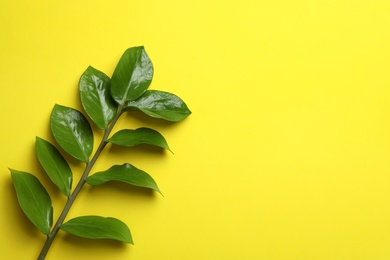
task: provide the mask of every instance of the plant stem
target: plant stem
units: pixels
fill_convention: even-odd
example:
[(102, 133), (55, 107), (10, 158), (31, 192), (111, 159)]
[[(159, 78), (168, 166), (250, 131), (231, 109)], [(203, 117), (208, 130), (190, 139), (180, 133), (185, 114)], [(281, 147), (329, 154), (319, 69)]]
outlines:
[(116, 115), (109, 126), (105, 131), (102, 139), (94, 155), (90, 161), (86, 165), (86, 167), (76, 187), (72, 193), (68, 198), (67, 202), (64, 207), (51, 232), (47, 235), (47, 239), (38, 257), (38, 260), (44, 260), (57, 234), (69, 211), (79, 193), (86, 182), (88, 176), (91, 170), (107, 143), (107, 140), (114, 126), (121, 115), (122, 111), (123, 105), (120, 105), (118, 111)]

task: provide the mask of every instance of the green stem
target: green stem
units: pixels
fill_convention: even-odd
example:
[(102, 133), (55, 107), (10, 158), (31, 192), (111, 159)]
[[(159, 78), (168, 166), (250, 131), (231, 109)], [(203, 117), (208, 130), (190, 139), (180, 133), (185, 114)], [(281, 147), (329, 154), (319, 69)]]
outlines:
[(107, 140), (114, 126), (122, 113), (123, 106), (120, 106), (118, 111), (115, 117), (109, 126), (105, 131), (102, 139), (95, 153), (90, 162), (87, 163), (84, 171), (76, 187), (72, 193), (68, 198), (67, 202), (64, 207), (51, 232), (47, 235), (47, 239), (39, 255), (38, 260), (44, 260), (57, 234), (69, 211), (79, 193), (86, 182), (88, 176), (91, 170), (107, 143)]

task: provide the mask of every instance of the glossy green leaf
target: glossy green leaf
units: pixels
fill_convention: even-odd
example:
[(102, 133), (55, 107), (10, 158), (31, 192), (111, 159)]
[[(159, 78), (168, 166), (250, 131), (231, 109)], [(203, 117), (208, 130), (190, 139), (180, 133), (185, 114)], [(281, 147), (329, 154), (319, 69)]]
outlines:
[(79, 217), (76, 217), (61, 225), (61, 230), (73, 235), (85, 238), (94, 239), (111, 239), (133, 244), (132, 236), (129, 229), (126, 224), (119, 220), (114, 218), (105, 217), (97, 216), (83, 216)]
[(116, 133), (109, 139), (107, 141), (114, 144), (124, 146), (130, 147), (142, 144), (146, 144), (155, 146), (163, 148), (171, 151), (164, 137), (158, 132), (152, 129), (146, 128), (139, 128), (135, 130), (126, 129), (121, 130)]
[(114, 100), (120, 105), (124, 105), (126, 101), (134, 100), (141, 96), (147, 89), (152, 81), (153, 73), (153, 66), (143, 46), (127, 49), (122, 56), (113, 74), (111, 81), (111, 94)]
[(53, 211), (50, 196), (42, 185), (37, 178), (33, 175), (28, 173), (10, 169), (13, 182), (16, 192), (19, 203), (22, 209), (25, 214), (34, 225), (43, 233), (47, 235), (50, 231), (53, 221)]
[(147, 90), (141, 97), (136, 100), (128, 102), (125, 109), (129, 110), (134, 109), (138, 109), (148, 115), (152, 117), (159, 118), (173, 122), (177, 122), (182, 120), (191, 114), (191, 112), (188, 108), (184, 101), (177, 96), (171, 93), (155, 90)]
[(95, 124), (101, 129), (107, 129), (109, 123), (114, 117), (117, 111), (117, 105), (111, 96), (110, 91), (110, 78), (100, 71), (90, 66), (87, 69), (80, 78), (79, 87), (81, 102), (85, 111)]
[(64, 158), (57, 149), (50, 143), (38, 137), (36, 139), (36, 153), (39, 161), (43, 168), (50, 178), (56, 185), (64, 195), (69, 196), (70, 194), (72, 182), (72, 172), (68, 164)]
[(110, 181), (117, 181), (122, 182), (136, 186), (151, 189), (161, 193), (155, 181), (150, 175), (143, 171), (127, 163), (122, 165), (115, 165), (106, 171), (98, 172), (92, 175), (87, 178), (87, 183), (94, 186), (101, 185)]
[(55, 105), (51, 115), (50, 126), (55, 139), (57, 142), (64, 150), (77, 159), (86, 163), (89, 161), (89, 156), (91, 155), (93, 147), (93, 133), (88, 121), (82, 113), (75, 109), (59, 105)]

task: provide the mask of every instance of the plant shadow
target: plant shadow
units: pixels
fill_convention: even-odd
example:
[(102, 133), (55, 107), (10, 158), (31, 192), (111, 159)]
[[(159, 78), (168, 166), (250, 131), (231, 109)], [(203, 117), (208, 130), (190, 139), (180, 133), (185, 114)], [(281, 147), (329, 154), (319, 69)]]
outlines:
[(143, 144), (137, 145), (133, 147), (126, 147), (112, 144), (106, 148), (110, 155), (125, 155), (129, 157), (130, 158), (134, 158), (134, 156), (139, 157), (147, 156), (156, 157), (164, 157), (168, 154), (166, 153), (172, 153), (170, 152), (165, 150), (165, 149), (151, 145)]
[(72, 246), (85, 248), (86, 250), (90, 249), (103, 248), (101, 247), (110, 248), (114, 248), (115, 250), (127, 248), (126, 243), (110, 239), (92, 239), (84, 238), (76, 236), (66, 233), (65, 232), (62, 236), (63, 241)]
[(150, 189), (135, 186), (117, 181), (111, 181), (99, 186), (91, 186), (88, 190), (89, 195), (91, 196), (95, 196), (99, 194), (105, 194), (114, 192), (117, 193), (121, 193), (121, 195), (132, 197), (140, 197), (152, 199), (156, 198), (156, 192)]
[(177, 123), (158, 118), (151, 117), (142, 112), (138, 110), (130, 110), (132, 111), (128, 111), (124, 114), (122, 119), (126, 122), (130, 122), (133, 121), (141, 123), (145, 125), (147, 126), (145, 127), (150, 127), (154, 128), (154, 127), (162, 129), (168, 129), (172, 127)]

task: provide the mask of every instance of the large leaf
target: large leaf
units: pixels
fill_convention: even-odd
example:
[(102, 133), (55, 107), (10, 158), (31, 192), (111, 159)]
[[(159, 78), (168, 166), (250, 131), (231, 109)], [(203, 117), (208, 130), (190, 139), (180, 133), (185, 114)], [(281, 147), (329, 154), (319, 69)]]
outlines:
[(80, 217), (76, 217), (61, 225), (60, 229), (70, 234), (85, 238), (94, 239), (111, 239), (133, 244), (132, 236), (129, 229), (126, 224), (119, 220), (114, 218), (109, 218), (98, 216), (82, 216)]
[(48, 235), (53, 222), (53, 209), (51, 204), (51, 200), (49, 195), (45, 189), (39, 181), (34, 175), (28, 173), (10, 169), (13, 182), (16, 192), (19, 203), (23, 211), (33, 224), (44, 234)]
[(107, 141), (114, 144), (118, 145), (132, 147), (130, 146), (135, 146), (141, 144), (146, 144), (155, 146), (163, 148), (171, 151), (164, 137), (158, 132), (152, 129), (146, 128), (139, 128), (135, 130), (126, 129), (121, 130), (116, 133), (109, 139)]
[(182, 120), (191, 114), (191, 112), (188, 108), (184, 101), (177, 96), (171, 93), (155, 90), (147, 90), (141, 97), (136, 100), (128, 102), (125, 109), (129, 110), (134, 109), (138, 109), (148, 115), (152, 117), (159, 118), (174, 122), (177, 122)]
[(75, 109), (59, 105), (55, 105), (51, 115), (50, 126), (55, 139), (60, 146), (67, 152), (74, 157), (79, 160), (87, 163), (92, 152), (93, 146), (93, 135), (92, 130), (87, 120), (82, 113)]
[(84, 109), (88, 115), (97, 126), (98, 128), (103, 129), (107, 129), (109, 123), (114, 117), (117, 111), (117, 105), (112, 98), (110, 92), (110, 78), (103, 73), (90, 66), (89, 66), (80, 78), (79, 87), (81, 101)]
[(114, 100), (120, 105), (124, 105), (126, 101), (134, 100), (141, 96), (147, 89), (152, 81), (153, 73), (153, 66), (143, 46), (127, 49), (122, 56), (113, 74), (111, 81), (111, 94)]
[(87, 183), (94, 186), (101, 185), (110, 181), (117, 181), (122, 182), (136, 186), (151, 189), (161, 193), (155, 181), (150, 175), (143, 171), (127, 163), (122, 165), (115, 165), (105, 171), (95, 173), (87, 178)]
[(72, 172), (68, 164), (64, 158), (56, 148), (50, 143), (38, 137), (36, 139), (36, 153), (39, 161), (42, 166), (50, 178), (56, 185), (64, 195), (69, 196), (70, 194), (72, 182)]

